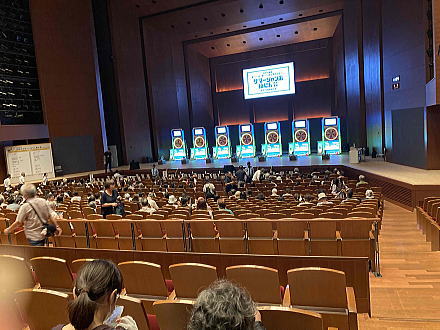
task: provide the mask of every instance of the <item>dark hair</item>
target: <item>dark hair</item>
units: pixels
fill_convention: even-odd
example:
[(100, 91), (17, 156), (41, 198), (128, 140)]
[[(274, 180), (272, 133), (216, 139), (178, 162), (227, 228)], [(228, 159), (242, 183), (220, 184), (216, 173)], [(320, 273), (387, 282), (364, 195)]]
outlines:
[(75, 283), (75, 293), (76, 299), (69, 302), (68, 311), (70, 323), (78, 330), (87, 329), (93, 321), (95, 312), (98, 306), (98, 301), (106, 295), (116, 290), (119, 295), (123, 287), (123, 280), (121, 272), (113, 262), (105, 260), (93, 260), (83, 265), (79, 271)]
[(255, 325), (255, 318), (256, 308), (255, 304), (247, 291), (237, 286), (226, 280), (221, 280), (213, 283), (206, 289), (200, 293), (194, 306), (190, 320), (188, 324), (188, 329), (192, 330), (205, 329), (230, 330), (246, 330), (254, 329)]
[(107, 180), (104, 185), (104, 189), (108, 189), (112, 186), (110, 185), (114, 185), (114, 181), (112, 180)]
[(352, 198), (353, 196), (353, 190), (352, 189), (348, 189), (347, 192), (347, 198)]
[(197, 204), (196, 205), (198, 210), (207, 210), (207, 204), (205, 199), (199, 199), (201, 200), (197, 200)]
[(218, 206), (220, 209), (224, 209), (226, 208), (226, 204), (224, 199), (222, 198), (220, 199), (218, 199), (217, 204), (218, 202)]

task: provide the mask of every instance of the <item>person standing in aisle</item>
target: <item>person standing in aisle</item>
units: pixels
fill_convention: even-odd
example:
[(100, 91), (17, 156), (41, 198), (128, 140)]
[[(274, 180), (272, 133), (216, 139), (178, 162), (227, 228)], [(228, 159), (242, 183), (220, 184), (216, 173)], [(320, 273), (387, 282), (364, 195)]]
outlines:
[(111, 171), (112, 155), (112, 154), (109, 148), (104, 154), (105, 162), (105, 173), (107, 173), (107, 167), (110, 173)]

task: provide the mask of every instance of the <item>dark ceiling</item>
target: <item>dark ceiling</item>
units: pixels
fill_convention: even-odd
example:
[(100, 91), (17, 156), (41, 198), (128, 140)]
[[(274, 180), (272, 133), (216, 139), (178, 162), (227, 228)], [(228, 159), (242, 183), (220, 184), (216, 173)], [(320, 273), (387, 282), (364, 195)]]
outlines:
[(130, 0), (137, 8), (138, 15), (144, 18), (144, 23), (155, 29), (171, 33), (183, 41), (190, 42), (191, 46), (207, 57), (214, 57), (265, 48), (331, 37), (340, 19), (340, 14), (343, 7), (343, 0), (213, 0), (209, 1), (191, 0)]

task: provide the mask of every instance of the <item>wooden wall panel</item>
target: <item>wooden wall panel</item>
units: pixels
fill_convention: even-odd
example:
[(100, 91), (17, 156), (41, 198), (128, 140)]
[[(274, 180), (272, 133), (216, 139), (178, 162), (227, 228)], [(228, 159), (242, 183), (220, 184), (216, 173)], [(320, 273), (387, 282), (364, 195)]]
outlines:
[(344, 36), (346, 94), (347, 110), (347, 114), (346, 121), (348, 142), (351, 146), (354, 142), (358, 146), (366, 146), (365, 113), (365, 105), (363, 79), (362, 44), (362, 9), (360, 0), (346, 0), (345, 5), (343, 18)]
[(426, 133), (427, 139), (426, 154), (427, 152), (426, 167), (428, 169), (440, 169), (440, 109), (440, 105), (434, 105), (426, 108)]
[[(387, 149), (388, 160), (394, 162), (400, 162), (401, 160), (393, 154), (392, 128), (392, 111), (399, 111), (400, 109), (419, 108), (425, 107), (425, 31), (424, 21), (426, 14), (423, 8), (425, 1), (411, 0), (406, 0), (404, 7), (400, 0), (383, 0), (382, 6), (383, 63), (384, 101), (385, 131), (385, 145)], [(392, 90), (392, 78), (400, 75), (400, 89)], [(408, 155), (413, 151), (407, 150)]]
[(383, 136), (382, 127), (383, 106), (382, 77), (381, 52), (381, 1), (362, 1), (363, 9), (363, 48), (365, 99), (367, 146), (371, 149), (376, 148), (377, 152), (381, 153), (382, 149), (382, 140)]
[[(30, 5), (41, 94), (50, 138), (83, 136), (92, 138), (94, 154), (88, 156), (96, 159), (94, 167), (88, 170), (103, 169), (102, 156), (106, 139), (102, 113), (99, 85), (99, 79), (91, 2), (86, 0), (71, 1), (67, 0), (50, 1), (42, 0), (32, 0)], [(76, 164), (70, 164), (73, 168)]]
[(142, 40), (140, 32), (140, 27), (135, 5), (132, 1), (120, 0), (111, 0), (109, 3), (110, 10), (109, 14), (112, 37), (112, 42), (114, 57), (114, 64), (118, 94), (118, 103), (121, 122), (121, 126), (124, 155), (124, 160), (126, 163), (132, 160), (140, 160), (146, 157), (153, 157), (152, 134), (151, 134), (147, 100), (147, 88), (145, 82), (143, 56), (141, 44)]

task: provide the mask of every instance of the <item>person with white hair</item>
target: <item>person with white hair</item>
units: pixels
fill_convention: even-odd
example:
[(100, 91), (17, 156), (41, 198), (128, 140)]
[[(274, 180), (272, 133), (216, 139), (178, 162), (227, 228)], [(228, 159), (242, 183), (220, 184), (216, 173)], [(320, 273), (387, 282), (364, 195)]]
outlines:
[(170, 195), (168, 199), (168, 204), (171, 205), (176, 208), (178, 207), (178, 203), (177, 205), (178, 200), (174, 195)]
[(376, 198), (374, 197), (374, 193), (371, 189), (367, 189), (369, 190), (366, 190), (365, 195), (365, 199), (372, 199)]
[(365, 181), (365, 176), (363, 175), (359, 175), (359, 180), (356, 184), (356, 188), (357, 188), (364, 185), (368, 185), (369, 183)]
[(16, 220), (13, 224), (4, 230), (5, 234), (13, 233), (16, 228), (23, 226), (26, 238), (31, 246), (44, 246), (49, 229), (47, 225), (53, 225), (55, 229), (54, 235), (60, 235), (62, 232), (60, 227), (58, 226), (55, 214), (50, 209), (46, 200), (36, 197), (36, 189), (35, 185), (29, 183), (23, 185), (20, 190), (26, 202), (19, 209)]
[(272, 192), (271, 197), (279, 197), (278, 192), (277, 194), (278, 190), (275, 188), (273, 188), (271, 192)]
[(155, 194), (152, 192), (150, 192), (147, 197), (147, 198), (150, 208), (152, 208), (156, 211), (159, 210), (159, 207), (156, 202), (153, 198), (154, 196), (155, 198)]

